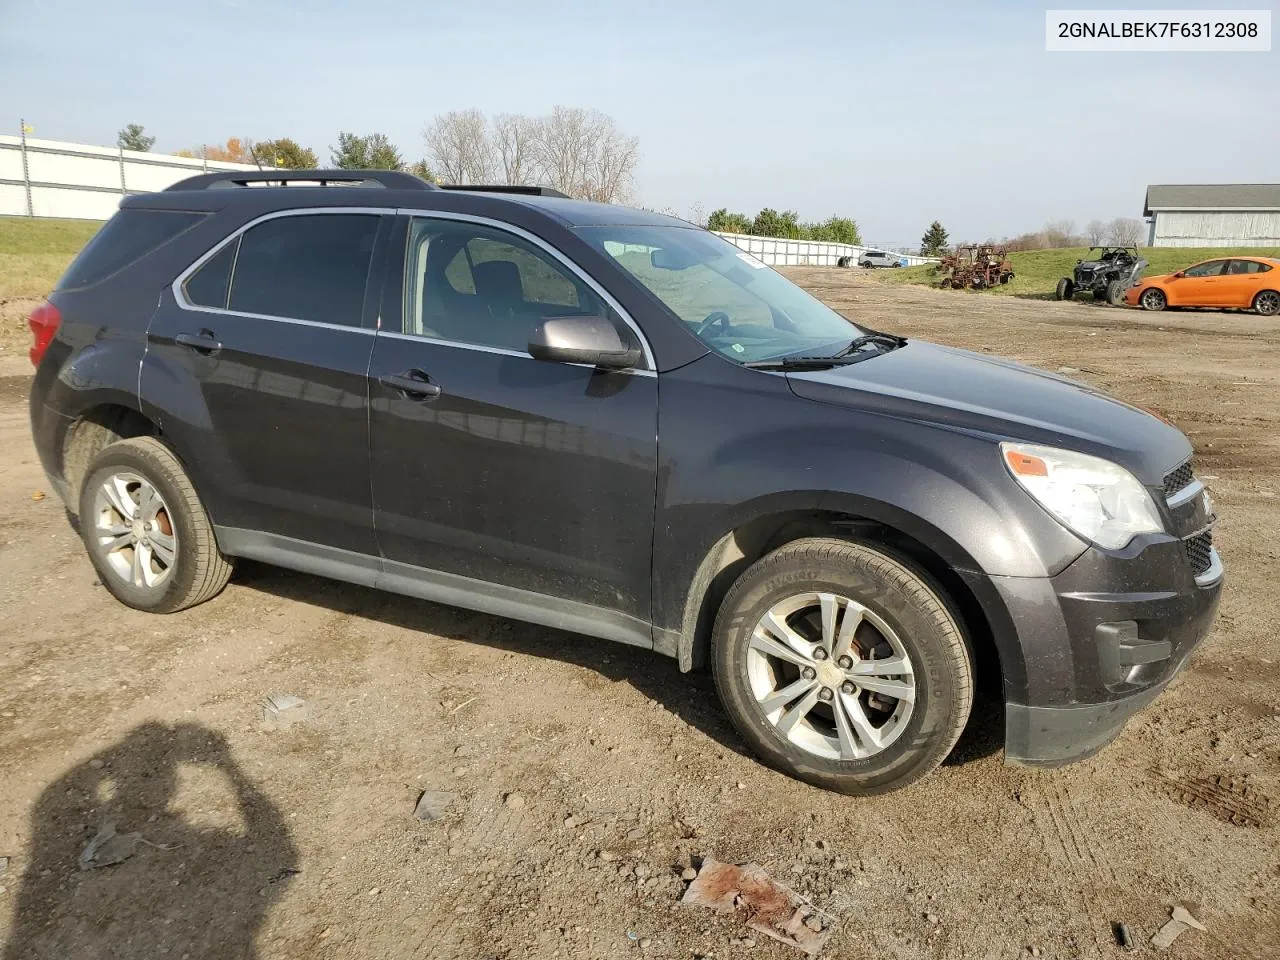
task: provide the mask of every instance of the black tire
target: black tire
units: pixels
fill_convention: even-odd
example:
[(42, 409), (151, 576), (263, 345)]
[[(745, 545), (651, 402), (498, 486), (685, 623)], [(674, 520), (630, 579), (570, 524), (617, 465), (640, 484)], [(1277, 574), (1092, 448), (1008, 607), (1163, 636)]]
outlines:
[(1140, 306), (1145, 310), (1153, 312), (1158, 312), (1164, 310), (1167, 306), (1167, 298), (1163, 291), (1155, 287), (1151, 287), (1143, 291), (1139, 296), (1138, 301)]
[[(144, 437), (119, 441), (104, 448), (89, 465), (79, 497), (80, 533), (101, 582), (118, 600), (133, 608), (156, 613), (172, 613), (201, 603), (220, 593), (232, 573), (232, 562), (219, 552), (209, 518), (177, 457), (156, 437)], [(166, 519), (170, 529), (165, 535), (174, 538), (174, 561), (154, 586), (133, 583), (112, 564), (99, 540), (101, 533), (98, 524), (104, 513), (97, 497), (113, 474), (134, 475), (152, 486), (163, 504), (157, 516), (157, 526), (162, 529)], [(121, 526), (125, 519), (117, 513)]]
[(1126, 290), (1124, 283), (1119, 280), (1112, 280), (1107, 284), (1106, 291), (1106, 299), (1108, 303), (1114, 306), (1122, 306), (1124, 303), (1124, 297)]
[(1074, 285), (1071, 279), (1067, 278), (1061, 278), (1058, 283), (1055, 291), (1056, 299), (1060, 301), (1072, 299), (1074, 292)]
[(846, 256), (838, 258), (837, 263), (838, 268), (848, 268), (850, 265), (850, 258)]
[[(848, 794), (870, 795), (902, 788), (931, 772), (944, 760), (960, 736), (969, 715), (973, 694), (973, 665), (971, 652), (958, 620), (943, 599), (943, 592), (925, 575), (876, 545), (813, 537), (790, 543), (753, 564), (733, 585), (718, 612), (713, 633), (713, 671), (720, 698), (736, 730), (763, 761), (782, 772), (818, 786)], [(881, 750), (859, 759), (827, 758), (798, 745), (778, 731), (759, 704), (748, 671), (752, 635), (764, 615), (789, 599), (809, 592), (834, 594), (858, 601), (892, 629), (910, 661), (915, 699), (898, 735)]]
[(1260, 292), (1255, 296), (1252, 306), (1255, 312), (1263, 316), (1274, 316), (1280, 313), (1280, 291), (1266, 290)]
[(1001, 274), (1000, 279), (1000, 283), (1003, 285), (1008, 284), (1013, 277), (1013, 272), (1006, 272)]

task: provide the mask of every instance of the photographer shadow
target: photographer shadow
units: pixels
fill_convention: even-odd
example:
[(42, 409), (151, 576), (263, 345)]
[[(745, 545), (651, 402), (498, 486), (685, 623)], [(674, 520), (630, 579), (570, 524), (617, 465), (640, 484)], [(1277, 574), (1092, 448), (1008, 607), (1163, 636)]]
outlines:
[(281, 811), (242, 773), (222, 735), (195, 724), (169, 726), (151, 721), (137, 727), (116, 744), (75, 767), (43, 791), (32, 814), (32, 841), (21, 882), (12, 929), (1, 960), (126, 960), (161, 957), (191, 960), (251, 960), (256, 957), (255, 938), (268, 912), (285, 892), (299, 860)]

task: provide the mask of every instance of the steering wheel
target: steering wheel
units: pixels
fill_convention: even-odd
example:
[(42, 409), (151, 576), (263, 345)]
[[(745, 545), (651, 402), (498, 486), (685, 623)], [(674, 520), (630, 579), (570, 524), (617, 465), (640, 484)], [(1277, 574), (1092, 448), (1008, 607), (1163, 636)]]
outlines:
[(707, 315), (694, 331), (696, 336), (701, 337), (712, 327), (718, 324), (721, 326), (723, 335), (728, 335), (731, 323), (731, 319), (726, 312), (717, 310)]

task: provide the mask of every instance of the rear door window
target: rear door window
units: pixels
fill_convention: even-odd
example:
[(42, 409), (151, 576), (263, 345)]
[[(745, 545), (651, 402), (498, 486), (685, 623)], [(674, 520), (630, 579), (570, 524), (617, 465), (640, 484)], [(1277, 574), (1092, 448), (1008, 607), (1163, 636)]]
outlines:
[(232, 269), (238, 248), (239, 238), (225, 246), (188, 278), (183, 286), (183, 290), (188, 301), (195, 305), (222, 309), (226, 309)]
[(75, 259), (57, 284), (56, 290), (67, 290), (96, 284), (142, 258), (201, 221), (206, 214), (199, 213), (138, 209), (126, 209), (118, 212), (94, 236)]
[(361, 326), (366, 286), (375, 240), (381, 218), (374, 214), (337, 214), (291, 215), (266, 221), (248, 229), (240, 239), (226, 305), (231, 311), (342, 326)]
[(1271, 268), (1261, 262), (1248, 260), (1231, 260), (1226, 272), (1231, 275), (1249, 275), (1267, 272)]

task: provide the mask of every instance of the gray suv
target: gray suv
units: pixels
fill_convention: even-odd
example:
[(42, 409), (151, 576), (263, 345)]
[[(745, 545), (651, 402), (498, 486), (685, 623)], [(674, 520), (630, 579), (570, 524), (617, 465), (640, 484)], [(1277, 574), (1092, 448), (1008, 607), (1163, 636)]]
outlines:
[(405, 174), (365, 171), (201, 175), (158, 193), (128, 197), (33, 315), (31, 425), (41, 462), (77, 524), (102, 583), (123, 604), (165, 614), (214, 598), (241, 557), (561, 629), (564, 644), (609, 640), (656, 650), (686, 671), (709, 665), (727, 714), (744, 740), (766, 763), (813, 783), (854, 794), (888, 791), (923, 777), (948, 755), (967, 723), (977, 684), (997, 690), (1005, 706), (1005, 753), (1012, 762), (1050, 766), (1092, 754), (1171, 680), (1212, 625), (1222, 584), (1210, 499), (1192, 472), (1190, 442), (1169, 423), (1076, 382), (994, 358), (873, 331), (842, 316), (714, 234), (654, 213), (576, 201), (539, 188), (437, 188)]
[(890, 268), (896, 268), (903, 265), (903, 258), (899, 254), (878, 250), (866, 250), (859, 258), (857, 262), (860, 267), (869, 268), (881, 267)]

